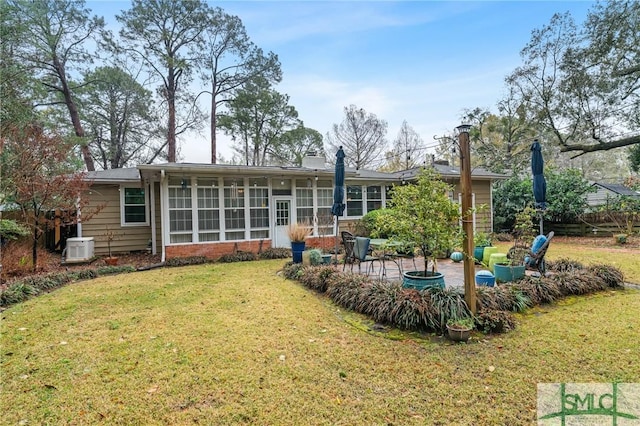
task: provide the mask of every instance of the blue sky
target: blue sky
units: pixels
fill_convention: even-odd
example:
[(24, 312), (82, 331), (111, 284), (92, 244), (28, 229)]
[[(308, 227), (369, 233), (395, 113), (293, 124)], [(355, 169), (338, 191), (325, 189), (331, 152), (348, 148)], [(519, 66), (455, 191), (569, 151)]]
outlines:
[[(353, 104), (387, 121), (389, 125), (387, 139), (393, 142), (404, 119), (416, 130), (427, 144), (433, 145), (433, 136), (450, 132), (458, 125), (464, 108), (485, 107), (494, 110), (504, 91), (504, 77), (521, 64), (519, 52), (530, 39), (531, 31), (548, 23), (554, 13), (570, 12), (578, 24), (582, 24), (593, 2), (581, 1), (401, 1), (397, 2), (377, 1), (223, 1), (211, 3), (241, 18), (251, 39), (264, 50), (276, 52), (282, 64), (283, 80), (275, 89), (290, 96), (290, 101), (307, 127), (314, 128), (324, 135), (344, 118), (343, 107)], [(208, 137), (190, 136), (179, 144), (183, 161), (202, 162), (209, 157)], [(128, 2), (88, 2), (88, 6), (111, 21), (108, 15), (128, 6)], [(219, 150), (226, 159), (232, 156), (228, 138), (220, 135)]]

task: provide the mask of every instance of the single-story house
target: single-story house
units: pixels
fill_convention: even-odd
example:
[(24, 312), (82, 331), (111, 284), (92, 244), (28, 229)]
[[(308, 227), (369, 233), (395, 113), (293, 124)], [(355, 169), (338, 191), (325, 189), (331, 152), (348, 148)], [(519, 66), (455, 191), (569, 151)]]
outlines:
[[(107, 229), (116, 235), (111, 244), (112, 253), (148, 250), (162, 255), (162, 259), (199, 255), (214, 259), (237, 250), (256, 251), (270, 247), (291, 247), (286, 231), (289, 223), (306, 221), (313, 225), (313, 235), (308, 241), (308, 245), (333, 247), (336, 231), (332, 215), (334, 167), (322, 157), (307, 156), (300, 167), (256, 166), (175, 163), (140, 165), (136, 168), (118, 169), (91, 172), (86, 176), (91, 182), (89, 206), (102, 206), (101, 211), (77, 227), (78, 237), (94, 237), (95, 255), (107, 254)], [(345, 176), (345, 211), (339, 222), (340, 228), (348, 227), (369, 211), (385, 207), (390, 189), (395, 185), (401, 185), (414, 179), (420, 168), (391, 173), (346, 168)], [(506, 176), (475, 168), (472, 173), (473, 201), (475, 206), (485, 205), (489, 207), (474, 215), (474, 223), (478, 230), (490, 231), (492, 227), (492, 182)], [(460, 182), (459, 169), (445, 164), (433, 164), (443, 179), (455, 188), (450, 195), (453, 200), (460, 200)]]
[(608, 206), (613, 201), (618, 199), (622, 196), (631, 197), (640, 200), (640, 191), (634, 190), (621, 184), (614, 184), (594, 182), (591, 186), (597, 190), (587, 194), (587, 202), (590, 208)]

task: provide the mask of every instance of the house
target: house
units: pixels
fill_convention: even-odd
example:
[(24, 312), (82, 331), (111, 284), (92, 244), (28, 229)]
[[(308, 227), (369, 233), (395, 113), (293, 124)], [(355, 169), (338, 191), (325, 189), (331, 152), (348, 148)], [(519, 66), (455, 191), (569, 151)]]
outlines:
[[(334, 245), (335, 225), (332, 217), (334, 165), (326, 163), (324, 157), (305, 157), (301, 167), (268, 166), (264, 167), (218, 164), (175, 163), (140, 165), (136, 168), (89, 172), (87, 178), (92, 182), (89, 194), (89, 207), (101, 206), (99, 213), (77, 227), (78, 237), (94, 237), (95, 255), (107, 254), (106, 229), (113, 231), (117, 237), (111, 242), (111, 250), (116, 253), (150, 249), (153, 253), (162, 253), (162, 259), (199, 255), (214, 259), (237, 250), (256, 251), (270, 247), (291, 247), (286, 232), (289, 223), (306, 221), (313, 225), (313, 235), (308, 241), (309, 245), (320, 246), (324, 238), (327, 248)], [(412, 181), (420, 168), (391, 173), (346, 168), (345, 174), (346, 209), (339, 222), (341, 228), (348, 226), (370, 211), (385, 207), (392, 187)], [(484, 204), (489, 208), (474, 215), (474, 224), (479, 230), (490, 231), (492, 227), (491, 182), (507, 177), (475, 168), (472, 174), (473, 200), (475, 207)], [(460, 182), (459, 169), (443, 164), (433, 164), (443, 179), (455, 187), (449, 196), (456, 201), (460, 199)]]
[(594, 182), (592, 185), (596, 192), (591, 192), (587, 194), (587, 203), (590, 208), (603, 207), (607, 207), (612, 202), (623, 196), (631, 197), (640, 200), (640, 191), (631, 189), (621, 184), (609, 184)]

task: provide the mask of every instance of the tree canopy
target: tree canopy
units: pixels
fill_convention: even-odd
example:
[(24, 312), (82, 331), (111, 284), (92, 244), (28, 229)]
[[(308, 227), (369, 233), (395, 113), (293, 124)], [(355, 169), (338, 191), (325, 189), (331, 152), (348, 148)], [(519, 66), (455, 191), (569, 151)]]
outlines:
[(386, 121), (378, 118), (376, 115), (354, 105), (344, 108), (345, 117), (341, 123), (333, 125), (331, 132), (327, 133), (327, 140), (330, 147), (336, 152), (341, 145), (345, 153), (345, 164), (359, 169), (373, 166), (374, 164), (378, 162), (386, 148), (387, 143), (386, 136), (388, 126)]
[(569, 13), (554, 15), (550, 22), (542, 28), (534, 30), (530, 40), (521, 52), (523, 64), (512, 72), (506, 79), (508, 85), (519, 97), (522, 104), (532, 111), (538, 131), (552, 136), (562, 152), (572, 152), (574, 157), (592, 152), (609, 150), (640, 143), (638, 129), (640, 122), (640, 41), (638, 37), (640, 25), (640, 3), (632, 0), (616, 0), (611, 2), (599, 3), (590, 11), (586, 23), (579, 29)]

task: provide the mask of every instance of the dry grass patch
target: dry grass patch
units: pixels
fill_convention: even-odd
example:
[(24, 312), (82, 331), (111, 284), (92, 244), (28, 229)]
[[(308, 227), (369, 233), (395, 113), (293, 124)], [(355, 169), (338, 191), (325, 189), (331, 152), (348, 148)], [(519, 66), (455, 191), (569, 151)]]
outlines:
[(536, 384), (540, 382), (584, 382), (637, 381), (640, 292), (618, 291), (570, 299), (558, 307), (539, 309), (519, 318), (517, 331), (490, 339), (478, 334), (471, 344), (450, 344), (445, 340), (417, 334), (394, 334), (397, 340), (353, 326), (355, 314), (346, 315), (326, 299), (276, 274), (285, 262), (275, 260), (233, 264), (217, 264), (155, 270), (76, 283), (3, 311), (0, 357), (4, 396), (0, 399), (4, 422), (36, 424), (292, 424), (362, 425), (381, 424), (529, 424), (535, 420)]

